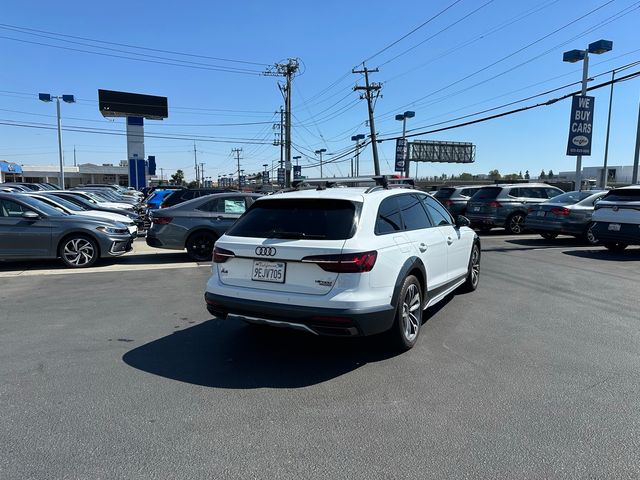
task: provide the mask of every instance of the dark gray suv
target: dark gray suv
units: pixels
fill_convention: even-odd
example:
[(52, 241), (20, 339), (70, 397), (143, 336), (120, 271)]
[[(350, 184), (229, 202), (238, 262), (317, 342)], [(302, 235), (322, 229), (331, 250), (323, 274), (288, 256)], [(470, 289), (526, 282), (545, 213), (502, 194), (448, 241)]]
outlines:
[(441, 202), (454, 217), (457, 215), (465, 215), (470, 198), (483, 186), (456, 186), (454, 187), (444, 187), (437, 190), (432, 196)]
[(125, 224), (109, 220), (66, 214), (32, 197), (10, 193), (0, 193), (0, 260), (43, 259), (60, 258), (66, 266), (75, 268), (90, 267), (100, 258), (118, 256), (132, 249), (133, 238)]
[(524, 229), (524, 223), (528, 210), (532, 205), (536, 205), (563, 193), (561, 189), (542, 183), (528, 183), (525, 184), (498, 185), (483, 187), (470, 199), (467, 209), (466, 216), (471, 222), (474, 227), (486, 232), (495, 227), (504, 227), (509, 234), (521, 234)]

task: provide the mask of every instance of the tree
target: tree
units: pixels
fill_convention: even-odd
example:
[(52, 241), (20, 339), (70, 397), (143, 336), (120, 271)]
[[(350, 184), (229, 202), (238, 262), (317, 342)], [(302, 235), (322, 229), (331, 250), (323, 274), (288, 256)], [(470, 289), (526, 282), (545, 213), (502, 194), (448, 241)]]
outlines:
[(548, 179), (552, 179), (554, 178), (554, 174), (552, 170), (549, 170), (548, 175)]
[(522, 171), (519, 171), (518, 178), (520, 180), (524, 179), (523, 178), (523, 176)]
[(501, 175), (497, 169), (493, 169), (495, 170), (491, 170), (488, 175), (490, 179), (495, 180), (499, 180), (501, 179)]
[(513, 181), (518, 179), (518, 174), (515, 173), (511, 173), (504, 176), (503, 177), (504, 180), (509, 181)]
[(178, 169), (175, 174), (171, 175), (171, 180), (173, 184), (178, 185), (183, 185), (184, 183), (184, 174), (183, 170), (179, 169)]
[(545, 172), (543, 168), (539, 176), (539, 179), (546, 179), (547, 177)]
[(464, 181), (469, 181), (473, 179), (473, 175), (465, 172), (461, 174), (460, 173), (459, 180)]
[(187, 183), (187, 188), (197, 188), (199, 186), (198, 182), (194, 181), (190, 181), (192, 182)]
[(530, 179), (530, 175), (528, 170), (526, 170), (524, 177), (524, 179), (528, 180)]

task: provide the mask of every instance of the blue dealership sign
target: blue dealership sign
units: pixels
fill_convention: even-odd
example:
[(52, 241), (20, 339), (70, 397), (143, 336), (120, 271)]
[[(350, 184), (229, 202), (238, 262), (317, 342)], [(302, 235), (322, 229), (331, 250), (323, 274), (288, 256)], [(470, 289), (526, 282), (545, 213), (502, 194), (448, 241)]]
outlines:
[(23, 174), (21, 165), (14, 163), (4, 161), (0, 161), (0, 172), (10, 173), (15, 174)]
[(293, 175), (294, 179), (300, 179), (302, 175), (301, 172), (301, 166), (299, 165), (295, 165), (297, 166), (293, 166)]
[(572, 104), (569, 134), (567, 150), (567, 155), (572, 156), (584, 155), (588, 156), (591, 155), (591, 150), (594, 108), (595, 98), (590, 96), (574, 96), (572, 100)]

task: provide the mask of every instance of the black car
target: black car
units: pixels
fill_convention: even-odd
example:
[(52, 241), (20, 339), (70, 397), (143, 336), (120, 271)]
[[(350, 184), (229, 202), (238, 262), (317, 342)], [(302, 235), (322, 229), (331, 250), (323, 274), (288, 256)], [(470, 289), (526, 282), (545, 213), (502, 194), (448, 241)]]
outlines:
[(226, 193), (226, 190), (205, 188), (199, 188), (195, 189), (185, 189), (177, 190), (166, 197), (163, 201), (160, 208), (167, 208), (181, 203), (190, 200), (203, 196), (218, 193)]

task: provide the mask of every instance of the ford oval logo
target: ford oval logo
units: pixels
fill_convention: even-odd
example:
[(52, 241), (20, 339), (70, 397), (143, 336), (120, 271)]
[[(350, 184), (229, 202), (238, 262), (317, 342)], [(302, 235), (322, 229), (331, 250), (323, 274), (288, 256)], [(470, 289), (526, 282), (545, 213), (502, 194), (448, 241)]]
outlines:
[(572, 143), (576, 146), (582, 147), (587, 145), (589, 142), (588, 138), (585, 136), (579, 135), (581, 136), (577, 136), (572, 139)]
[(276, 248), (272, 247), (268, 247), (260, 246), (255, 249), (255, 250), (256, 255), (263, 256), (270, 256), (272, 257), (276, 255)]

